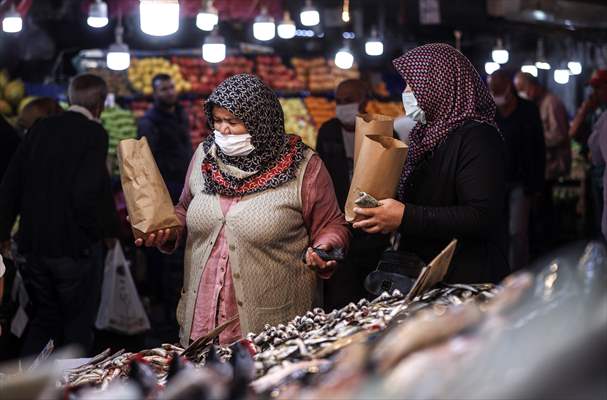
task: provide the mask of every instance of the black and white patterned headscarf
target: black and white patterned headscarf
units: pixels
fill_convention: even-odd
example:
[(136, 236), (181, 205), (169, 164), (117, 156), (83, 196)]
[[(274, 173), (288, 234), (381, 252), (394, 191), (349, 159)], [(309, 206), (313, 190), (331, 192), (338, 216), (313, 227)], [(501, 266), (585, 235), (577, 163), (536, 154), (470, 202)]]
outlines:
[(204, 140), (203, 147), (206, 155), (202, 163), (202, 169), (205, 176), (205, 192), (211, 194), (219, 194), (232, 197), (258, 192), (279, 186), (295, 178), (300, 164), (303, 159), (306, 147), (298, 136), (285, 134), (283, 111), (276, 94), (256, 76), (247, 74), (239, 74), (226, 79), (212, 93), (205, 105), (205, 112), (212, 132), (214, 127), (212, 110), (215, 105), (226, 109), (243, 122), (248, 132), (252, 137), (252, 143), (255, 148), (248, 156), (227, 156), (215, 145), (213, 132)]

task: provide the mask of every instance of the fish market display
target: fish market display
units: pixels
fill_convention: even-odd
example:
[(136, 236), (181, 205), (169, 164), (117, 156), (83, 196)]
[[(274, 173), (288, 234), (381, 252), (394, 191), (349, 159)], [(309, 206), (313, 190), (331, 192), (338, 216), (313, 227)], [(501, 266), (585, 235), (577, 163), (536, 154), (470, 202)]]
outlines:
[[(607, 257), (603, 247), (592, 244), (576, 266), (557, 259), (535, 271), (512, 274), (498, 286), (487, 284), (441, 284), (412, 298), (397, 291), (382, 294), (373, 300), (364, 299), (330, 312), (316, 308), (285, 323), (264, 328), (229, 346), (216, 346), (218, 334), (233, 321), (229, 321), (185, 348), (166, 344), (161, 347), (134, 353), (105, 351), (84, 365), (64, 372), (55, 396), (43, 397), (73, 400), (99, 398), (103, 390), (103, 398), (162, 399), (241, 399), (264, 398), (288, 399), (337, 398), (443, 398), (448, 399), (471, 398), (548, 398), (536, 394), (584, 393), (596, 389), (597, 372), (604, 363), (598, 340), (607, 328), (607, 278)], [(577, 386), (561, 379), (572, 374), (579, 378)], [(597, 391), (587, 398), (602, 398)], [(0, 398), (3, 378), (0, 373)]]

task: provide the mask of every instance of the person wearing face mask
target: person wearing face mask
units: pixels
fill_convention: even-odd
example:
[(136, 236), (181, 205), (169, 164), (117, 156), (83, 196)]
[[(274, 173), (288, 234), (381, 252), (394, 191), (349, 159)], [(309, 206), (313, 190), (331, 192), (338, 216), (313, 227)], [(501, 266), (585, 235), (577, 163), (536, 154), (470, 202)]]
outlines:
[(505, 140), (506, 146), (506, 176), (509, 229), (509, 262), (512, 270), (518, 270), (528, 266), (529, 259), (529, 223), (530, 209), (532, 200), (541, 194), (544, 185), (545, 155), (543, 129), (537, 106), (532, 102), (522, 99), (517, 96), (510, 76), (503, 70), (498, 70), (488, 77), (489, 90), (497, 106), (496, 121)]
[(285, 323), (311, 309), (317, 296), (317, 278), (328, 278), (337, 264), (335, 260), (325, 261), (311, 248), (348, 250), (349, 232), (343, 215), (339, 209), (329, 174), (318, 156), (302, 143), (300, 136), (285, 134), (283, 112), (276, 94), (257, 77), (245, 73), (227, 78), (214, 90), (204, 107), (212, 133), (197, 149), (190, 163), (183, 191), (176, 212), (184, 227), (177, 232), (177, 241), (169, 244), (170, 230), (159, 232), (137, 241), (136, 245), (156, 246), (170, 253), (182, 239), (187, 241), (182, 296), (177, 310), (181, 343), (185, 346), (222, 324), (236, 318), (219, 336), (220, 344), (230, 344), (249, 332), (260, 332), (265, 324)]
[[(316, 150), (327, 167), (333, 183), (340, 208), (344, 209), (353, 173), (354, 141), (356, 117), (358, 113), (364, 113), (369, 97), (367, 84), (363, 81), (358, 79), (350, 79), (341, 82), (337, 87), (335, 93), (336, 109), (336, 117), (324, 123), (319, 130)], [(360, 231), (355, 231), (352, 238), (351, 249), (345, 262), (338, 268), (330, 279), (324, 282), (324, 306), (327, 311), (340, 308), (351, 302), (356, 302), (367, 295), (364, 286), (364, 281), (369, 272), (376, 267), (382, 252), (388, 245), (388, 236), (370, 235)]]
[[(169, 75), (159, 74), (152, 78), (154, 104), (138, 122), (137, 136), (146, 137), (153, 155), (173, 201), (175, 205), (179, 200), (186, 174), (189, 161), (192, 155), (192, 145), (190, 137), (188, 117), (183, 107), (179, 104), (174, 83)], [(177, 249), (174, 253), (169, 255), (163, 254), (154, 248), (144, 249), (147, 269), (145, 287), (143, 295), (145, 300), (151, 308), (150, 319), (153, 329), (164, 332), (170, 332), (164, 340), (169, 341), (177, 340), (178, 328), (175, 313), (183, 278), (181, 269), (175, 267), (183, 264), (184, 255), (182, 248)]]
[(507, 233), (504, 215), (505, 177), (505, 151), (504, 140), (495, 123), (495, 104), (479, 75), (466, 57), (450, 45), (437, 43), (420, 46), (394, 60), (394, 66), (407, 84), (403, 96), (405, 110), (417, 123), (411, 132), (408, 156), (402, 172), (396, 199), (380, 199), (380, 207), (354, 210), (361, 219), (352, 226), (370, 233), (384, 233), (399, 232), (401, 236), (398, 250), (403, 253), (414, 253), (427, 264), (446, 247), (453, 238), (458, 239), (458, 245), (445, 280), (449, 282), (500, 282), (510, 271), (507, 254)]

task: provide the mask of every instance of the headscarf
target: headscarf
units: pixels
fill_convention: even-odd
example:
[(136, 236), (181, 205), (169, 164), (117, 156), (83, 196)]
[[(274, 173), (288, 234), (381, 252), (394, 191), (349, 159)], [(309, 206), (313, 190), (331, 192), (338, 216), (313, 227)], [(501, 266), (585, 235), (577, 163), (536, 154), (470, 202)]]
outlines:
[(249, 155), (235, 157), (225, 155), (215, 143), (213, 132), (206, 138), (203, 144), (205, 155), (202, 164), (202, 169), (205, 179), (204, 192), (210, 194), (218, 194), (232, 197), (254, 193), (277, 187), (295, 178), (300, 164), (303, 159), (306, 147), (298, 136), (285, 134), (284, 119), (282, 108), (275, 93), (257, 77), (249, 74), (239, 74), (226, 79), (214, 90), (205, 105), (205, 112), (212, 132), (214, 128), (212, 110), (215, 105), (226, 109), (243, 122), (248, 132), (252, 137), (252, 144), (255, 148)]
[(426, 124), (418, 123), (410, 133), (410, 141), (408, 154), (405, 166), (401, 175), (398, 191), (398, 199), (403, 200), (405, 192), (405, 184), (416, 165), (427, 153), (431, 152), (447, 138), (448, 134), (465, 123), (472, 120), (488, 124), (498, 129), (494, 121), (496, 106), (480, 76), (466, 57), (450, 45), (439, 43), (433, 43), (414, 48), (392, 62), (407, 84), (411, 87), (420, 108), (425, 112)]

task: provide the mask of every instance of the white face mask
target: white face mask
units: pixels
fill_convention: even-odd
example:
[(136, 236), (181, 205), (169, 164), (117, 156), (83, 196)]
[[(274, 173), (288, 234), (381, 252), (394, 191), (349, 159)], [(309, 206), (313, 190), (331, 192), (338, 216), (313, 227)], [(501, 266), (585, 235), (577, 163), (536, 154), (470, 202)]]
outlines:
[(529, 100), (529, 98), (526, 92), (521, 92), (523, 91), (519, 92), (518, 93), (519, 97), (523, 98), (521, 99)]
[(417, 100), (412, 92), (402, 92), (402, 98), (403, 104), (406, 112), (406, 116), (409, 117), (415, 121), (424, 124), (426, 123), (425, 114), (423, 110), (418, 106)]
[(411, 118), (407, 116), (401, 116), (394, 119), (394, 129), (399, 136), (400, 140), (406, 143), (409, 143), (409, 134), (416, 124), (416, 122)]
[(356, 117), (358, 113), (359, 109), (359, 103), (347, 103), (349, 104), (336, 105), (336, 117), (343, 125), (348, 126), (354, 126), (356, 122)]
[(250, 134), (228, 135), (224, 135), (217, 130), (214, 130), (214, 139), (215, 143), (226, 156), (245, 156), (251, 153), (256, 148), (251, 143), (252, 138)]
[(496, 105), (499, 106), (503, 106), (507, 103), (507, 99), (505, 95), (500, 95), (502, 96), (492, 96)]

